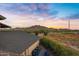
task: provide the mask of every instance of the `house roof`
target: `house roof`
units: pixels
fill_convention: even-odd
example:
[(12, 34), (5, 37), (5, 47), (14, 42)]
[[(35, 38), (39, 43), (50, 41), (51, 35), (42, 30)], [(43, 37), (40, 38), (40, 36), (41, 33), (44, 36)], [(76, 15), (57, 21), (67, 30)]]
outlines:
[(0, 49), (4, 51), (18, 52), (22, 52), (23, 51), (29, 47), (38, 40), (40, 39), (36, 36), (32, 34), (27, 33), (22, 31), (10, 31), (12, 32), (8, 31), (6, 32), (0, 32)]
[(0, 24), (0, 28), (11, 28), (11, 27), (5, 24), (1, 23)]
[(0, 15), (0, 20), (2, 20), (6, 19), (4, 16)]

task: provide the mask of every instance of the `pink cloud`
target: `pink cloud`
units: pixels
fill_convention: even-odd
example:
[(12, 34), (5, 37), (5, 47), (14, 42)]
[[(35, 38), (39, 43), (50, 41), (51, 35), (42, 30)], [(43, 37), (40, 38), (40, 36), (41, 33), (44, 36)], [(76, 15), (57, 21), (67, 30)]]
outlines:
[[(62, 27), (67, 28), (68, 24), (68, 20), (57, 19), (49, 18), (44, 18), (34, 15), (29, 14), (25, 15), (26, 14), (22, 15), (23, 14), (19, 15), (15, 14), (16, 13), (12, 14), (8, 12), (2, 12), (4, 11), (1, 12), (0, 10), (1, 15), (5, 16), (7, 19), (5, 21), (1, 21), (4, 23), (9, 25), (13, 27), (27, 27), (35, 25), (48, 26), (64, 26)], [(71, 23), (71, 29), (79, 29), (79, 20), (72, 20)]]

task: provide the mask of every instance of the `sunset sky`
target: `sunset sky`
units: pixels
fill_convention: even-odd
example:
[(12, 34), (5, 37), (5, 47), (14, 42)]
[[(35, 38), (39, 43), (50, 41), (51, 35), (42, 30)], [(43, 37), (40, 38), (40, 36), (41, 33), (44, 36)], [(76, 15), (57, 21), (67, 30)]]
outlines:
[(75, 3), (47, 3), (49, 4), (42, 3), (38, 4), (34, 3), (16, 3), (2, 4), (0, 2), (0, 14), (6, 17), (8, 19), (3, 20), (5, 21), (0, 21), (1, 22), (13, 27), (27, 27), (35, 25), (39, 25), (55, 28), (67, 28), (68, 25), (67, 24), (68, 20), (71, 20), (71, 29), (79, 29), (79, 4)]

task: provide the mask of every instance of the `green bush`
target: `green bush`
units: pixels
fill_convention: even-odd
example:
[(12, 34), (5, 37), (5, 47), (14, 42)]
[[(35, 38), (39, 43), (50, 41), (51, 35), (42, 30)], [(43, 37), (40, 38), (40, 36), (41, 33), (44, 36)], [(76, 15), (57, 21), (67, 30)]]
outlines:
[(61, 56), (79, 56), (79, 51), (77, 51), (69, 47), (65, 46), (58, 42), (53, 40), (52, 41), (46, 38), (42, 38), (44, 39), (41, 39), (41, 44), (45, 46), (47, 48), (51, 50), (54, 55)]

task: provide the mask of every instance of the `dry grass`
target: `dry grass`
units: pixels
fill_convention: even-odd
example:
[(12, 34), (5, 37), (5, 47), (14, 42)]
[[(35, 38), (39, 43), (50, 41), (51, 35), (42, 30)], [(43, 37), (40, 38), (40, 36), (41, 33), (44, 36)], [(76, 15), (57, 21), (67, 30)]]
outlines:
[(48, 34), (47, 37), (51, 40), (56, 40), (62, 43), (64, 43), (64, 45), (71, 46), (72, 46), (79, 49), (79, 34), (67, 34), (55, 33), (50, 33), (52, 34)]

